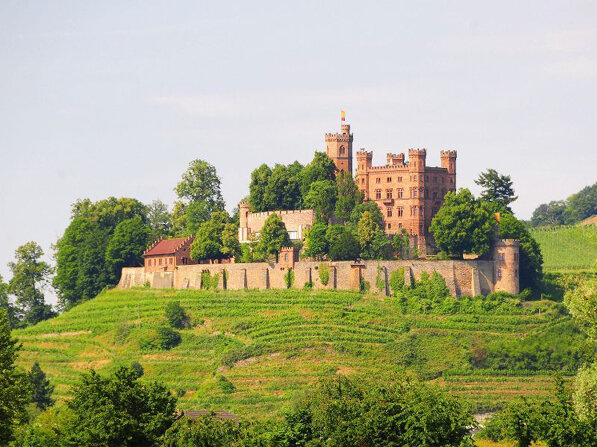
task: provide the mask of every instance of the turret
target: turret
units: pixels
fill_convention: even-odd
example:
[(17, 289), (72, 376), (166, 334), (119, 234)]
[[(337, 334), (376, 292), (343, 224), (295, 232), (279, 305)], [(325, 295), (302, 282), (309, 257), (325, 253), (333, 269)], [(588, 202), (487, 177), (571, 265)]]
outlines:
[(457, 151), (453, 150), (449, 150), (443, 151), (443, 149), (440, 153), (441, 163), (441, 167), (447, 169), (449, 174), (456, 174), (456, 165)]
[(387, 165), (394, 165), (392, 166), (399, 165), (404, 165), (405, 159), (405, 154), (403, 153), (395, 154), (391, 153), (387, 153), (386, 158), (387, 156)]
[(239, 233), (238, 237), (240, 242), (244, 242), (249, 240), (249, 231), (248, 222), (249, 208), (249, 204), (246, 200), (242, 200), (239, 204)]
[(368, 197), (369, 193), (369, 177), (368, 172), (372, 165), (373, 152), (369, 150), (369, 152), (362, 148), (356, 153), (357, 166), (356, 169), (356, 183), (359, 190), (363, 192), (366, 200), (367, 200), (371, 197)]
[(425, 172), (426, 156), (426, 149), (409, 149), (408, 153), (409, 155), (409, 171), (414, 172)]
[(494, 291), (503, 291), (514, 294), (519, 294), (519, 241), (512, 239), (499, 239), (494, 244), (492, 256), (494, 264)]
[(334, 162), (338, 170), (349, 172), (352, 176), (352, 148), (353, 136), (350, 132), (350, 124), (341, 124), (341, 133), (331, 134), (333, 133), (326, 133), (325, 135), (326, 153)]

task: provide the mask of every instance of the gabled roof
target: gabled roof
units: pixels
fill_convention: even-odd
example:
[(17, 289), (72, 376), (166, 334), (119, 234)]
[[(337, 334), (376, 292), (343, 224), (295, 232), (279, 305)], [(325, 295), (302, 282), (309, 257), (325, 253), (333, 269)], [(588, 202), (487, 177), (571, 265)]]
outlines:
[(163, 239), (158, 241), (151, 246), (145, 251), (144, 256), (168, 255), (172, 255), (182, 248), (188, 243), (192, 242), (193, 236), (185, 238)]

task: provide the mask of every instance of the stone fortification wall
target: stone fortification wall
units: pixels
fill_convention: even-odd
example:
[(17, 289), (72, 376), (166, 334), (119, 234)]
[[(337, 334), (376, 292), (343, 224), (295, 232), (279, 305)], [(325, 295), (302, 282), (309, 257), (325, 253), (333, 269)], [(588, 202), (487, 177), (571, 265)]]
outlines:
[[(437, 271), (446, 279), (446, 283), (453, 296), (468, 295), (485, 295), (493, 291), (503, 290), (512, 293), (517, 293), (511, 282), (505, 283), (496, 280), (496, 262), (491, 260), (459, 260), (441, 261), (411, 260), (397, 261), (326, 262), (330, 271), (328, 285), (323, 285), (319, 277), (320, 262), (301, 261), (294, 263), (294, 288), (303, 288), (305, 284), (311, 282), (314, 289), (358, 290), (362, 279), (370, 284), (372, 293), (389, 294), (389, 279), (392, 272), (404, 267), (406, 284), (410, 284), (413, 279), (419, 279), (423, 272), (431, 273)], [(119, 287), (126, 288), (148, 284), (152, 287), (158, 288), (197, 289), (201, 288), (201, 272), (208, 271), (212, 275), (219, 274), (218, 289), (286, 289), (284, 277), (289, 267), (274, 263), (240, 263), (238, 264), (206, 264), (178, 266), (173, 272), (145, 272), (143, 268), (123, 268)], [(378, 269), (381, 282), (381, 290), (377, 287)], [(224, 271), (227, 278), (224, 283)]]

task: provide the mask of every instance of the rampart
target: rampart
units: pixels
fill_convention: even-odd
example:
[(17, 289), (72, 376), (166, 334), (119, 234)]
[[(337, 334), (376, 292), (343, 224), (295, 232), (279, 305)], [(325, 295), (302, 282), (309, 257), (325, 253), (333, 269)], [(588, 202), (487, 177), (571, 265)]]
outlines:
[[(418, 280), (423, 272), (431, 273), (435, 271), (443, 276), (449, 289), (453, 296), (469, 295), (471, 296), (484, 295), (494, 291), (503, 291), (518, 294), (518, 266), (516, 262), (515, 275), (504, 275), (505, 265), (496, 260), (394, 260), (390, 261), (360, 261), (320, 262), (306, 261), (271, 263), (205, 264), (177, 266), (172, 272), (145, 272), (144, 268), (123, 268), (119, 287), (124, 288), (148, 285), (155, 288), (197, 289), (207, 287), (202, 282), (202, 272), (208, 271), (212, 277), (218, 275), (218, 288), (234, 290), (243, 289), (286, 289), (285, 276), (291, 267), (295, 278), (292, 287), (301, 289), (307, 284), (312, 284), (313, 289), (359, 290), (363, 280), (369, 283), (371, 292), (386, 295), (390, 294), (389, 280), (392, 272), (404, 267), (406, 284), (412, 284), (412, 280)], [(325, 286), (320, 279), (319, 270), (324, 263), (329, 267), (329, 281)]]

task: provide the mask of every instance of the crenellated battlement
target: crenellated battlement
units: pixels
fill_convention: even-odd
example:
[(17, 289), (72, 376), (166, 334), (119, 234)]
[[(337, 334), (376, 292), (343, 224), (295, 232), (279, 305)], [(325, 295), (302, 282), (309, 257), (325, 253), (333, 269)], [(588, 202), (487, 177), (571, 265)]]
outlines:
[(356, 154), (357, 158), (372, 158), (373, 156), (373, 152), (371, 151), (367, 151), (363, 148), (362, 148), (358, 150)]
[(457, 156), (457, 151), (455, 150), (440, 150), (440, 157), (444, 158), (447, 157), (452, 158), (456, 158)]
[(411, 148), (408, 151), (409, 157), (426, 156), (426, 149), (424, 148), (419, 148), (415, 149)]

